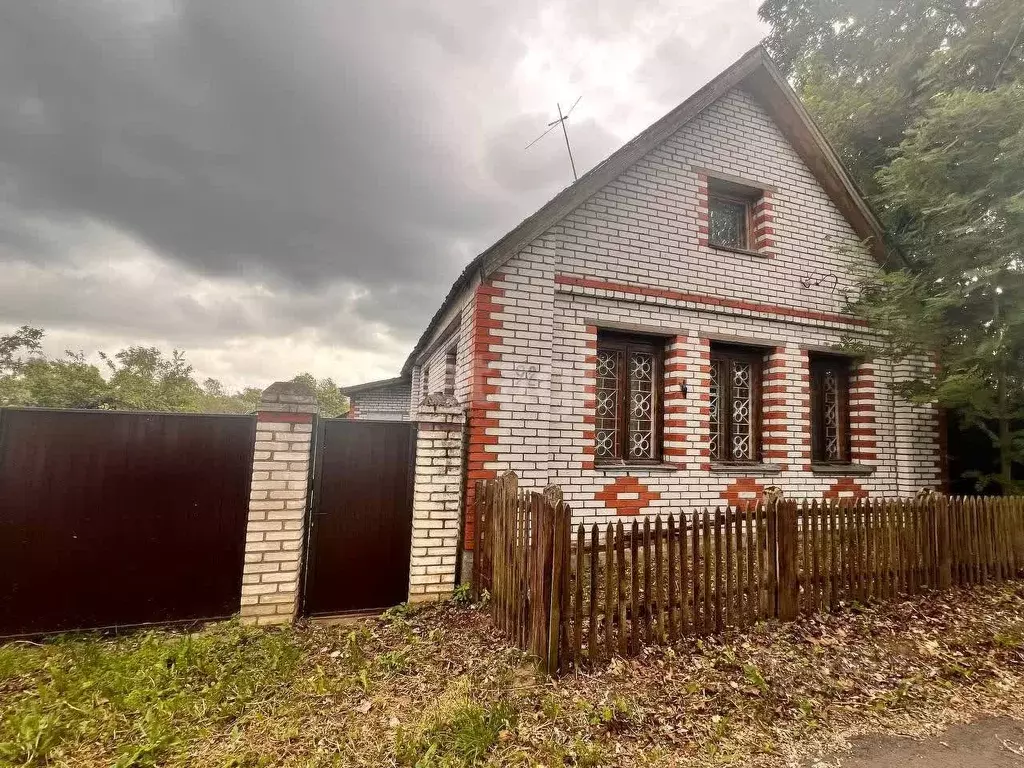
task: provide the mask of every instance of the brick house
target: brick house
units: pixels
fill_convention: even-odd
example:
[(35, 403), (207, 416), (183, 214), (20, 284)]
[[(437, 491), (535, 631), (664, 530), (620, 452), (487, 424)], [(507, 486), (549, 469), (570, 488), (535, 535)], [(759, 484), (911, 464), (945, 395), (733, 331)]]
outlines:
[(871, 343), (870, 331), (842, 310), (860, 272), (886, 264), (881, 228), (835, 155), (763, 49), (757, 47), (573, 184), (476, 258), (461, 274), (410, 355), (399, 378), (411, 387), (410, 417), (427, 393), (453, 393), (467, 418), (464, 542), (471, 542), (473, 484), (512, 468), (528, 488), (558, 483), (580, 522), (756, 499), (770, 486), (779, 486), (790, 499), (909, 495), (940, 483), (939, 413), (896, 397), (891, 386), (912, 367), (836, 353), (844, 336)]
[(349, 398), (349, 409), (345, 417), (352, 419), (381, 420), (409, 420), (411, 390), (408, 378), (398, 377), (339, 388), (340, 392)]

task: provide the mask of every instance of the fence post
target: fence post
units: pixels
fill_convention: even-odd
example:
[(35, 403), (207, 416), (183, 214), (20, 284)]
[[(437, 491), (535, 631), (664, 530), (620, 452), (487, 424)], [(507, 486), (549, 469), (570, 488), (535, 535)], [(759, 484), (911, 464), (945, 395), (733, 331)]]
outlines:
[(776, 508), (777, 516), (776, 529), (778, 566), (777, 593), (778, 618), (783, 621), (794, 620), (798, 615), (799, 595), (797, 552), (797, 517), (795, 503), (778, 503)]
[(464, 412), (454, 396), (438, 393), (426, 396), (418, 406), (414, 472), (413, 513), (409, 587), (409, 602), (419, 602), (444, 597), (454, 590), (459, 535), (463, 482), (462, 469)]
[(949, 589), (952, 583), (952, 557), (949, 504), (944, 497), (937, 502), (933, 502), (937, 551), (938, 588), (942, 590)]
[(245, 550), (240, 614), (244, 622), (264, 624), (290, 622), (297, 615), (299, 603), (299, 575), (307, 515), (308, 489), (314, 420), (317, 410), (316, 397), (307, 385), (294, 382), (276, 382), (263, 391), (258, 409)]

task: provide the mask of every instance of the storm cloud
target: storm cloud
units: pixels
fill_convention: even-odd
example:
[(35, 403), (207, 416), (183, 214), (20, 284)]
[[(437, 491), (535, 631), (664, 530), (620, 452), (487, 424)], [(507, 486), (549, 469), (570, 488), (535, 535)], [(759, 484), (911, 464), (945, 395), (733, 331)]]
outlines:
[(107, 0), (33, 0), (0, 7), (0, 329), (30, 323), (47, 327), (56, 345), (94, 350), (137, 341), (186, 348), (200, 372), (235, 384), (263, 384), (301, 369), (347, 382), (394, 374), (455, 276), (468, 260), (572, 180), (560, 135), (523, 150), (553, 116), (555, 100), (565, 104), (584, 96), (569, 125), (580, 173), (702, 84), (763, 35), (751, 0), (726, 0), (713, 4), (560, 1), (511, 3), (396, 0), (368, 3), (321, 0)]

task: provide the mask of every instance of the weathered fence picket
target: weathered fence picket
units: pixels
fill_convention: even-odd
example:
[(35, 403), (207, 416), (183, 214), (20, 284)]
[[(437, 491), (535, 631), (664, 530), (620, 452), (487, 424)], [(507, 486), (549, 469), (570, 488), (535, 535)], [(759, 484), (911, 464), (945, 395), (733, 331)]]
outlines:
[(674, 642), (681, 637), (701, 636), (746, 626), (766, 618), (788, 619), (837, 609), (843, 603), (883, 601), (924, 591), (1024, 577), (1024, 497), (990, 499), (858, 500), (765, 503), (632, 520), (628, 527), (622, 522), (572, 526), (569, 506), (541, 494), (522, 491), (514, 474), (477, 485), (473, 596), (489, 595), (491, 619), (515, 643), (536, 656), (547, 673), (595, 665), (615, 655), (636, 655), (644, 645)]

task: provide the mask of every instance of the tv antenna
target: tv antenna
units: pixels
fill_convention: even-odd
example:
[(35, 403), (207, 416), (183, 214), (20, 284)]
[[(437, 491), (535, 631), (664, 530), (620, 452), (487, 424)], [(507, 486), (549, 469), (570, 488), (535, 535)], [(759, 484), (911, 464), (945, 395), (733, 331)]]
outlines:
[(528, 149), (542, 139), (557, 125), (561, 125), (570, 162), (575, 181), (579, 179), (576, 170), (566, 127), (566, 123), (571, 113), (582, 97), (582, 94), (573, 104), (565, 114), (563, 114), (559, 103), (556, 103), (559, 117), (558, 119), (549, 123), (547, 129), (539, 136), (528, 144), (524, 149)]

